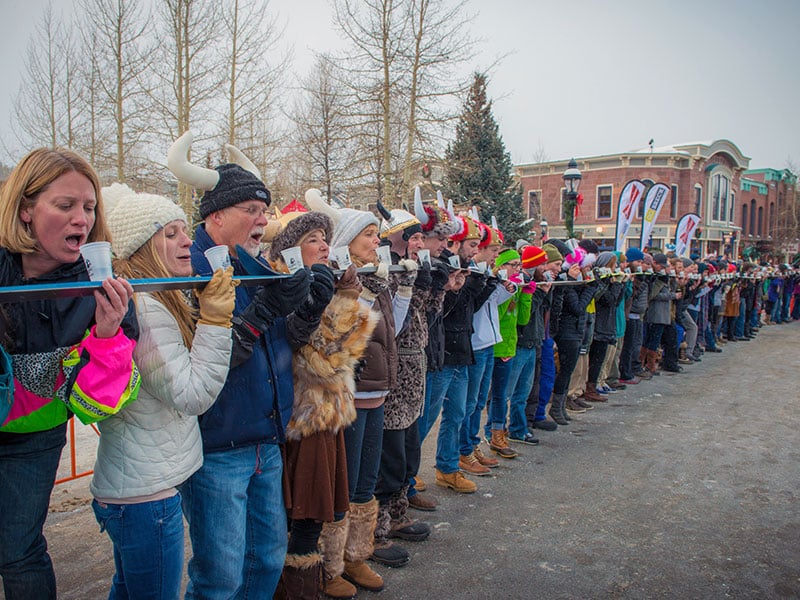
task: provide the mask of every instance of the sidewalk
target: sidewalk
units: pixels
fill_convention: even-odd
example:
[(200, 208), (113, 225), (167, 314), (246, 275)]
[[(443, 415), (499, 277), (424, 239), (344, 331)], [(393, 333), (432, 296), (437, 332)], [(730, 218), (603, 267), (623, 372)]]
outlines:
[[(435, 531), (426, 543), (405, 543), (413, 560), (403, 569), (379, 569), (387, 580), (381, 599), (477, 598), (800, 598), (800, 421), (798, 359), (799, 323), (763, 328), (755, 341), (725, 345), (722, 354), (705, 354), (702, 362), (685, 368), (684, 374), (658, 377), (622, 391), (554, 433), (538, 432), (540, 446), (516, 445), (521, 457), (501, 464), (490, 477), (476, 478), (478, 493), (462, 497), (433, 485), (434, 431), (424, 446), (421, 475), (441, 504), (437, 513), (412, 513), (430, 522)], [(70, 484), (56, 486), (46, 532), (57, 574), (60, 599), (106, 599), (112, 572), (110, 544), (95, 522), (89, 504), (88, 477)], [(374, 596), (361, 591), (360, 599)]]

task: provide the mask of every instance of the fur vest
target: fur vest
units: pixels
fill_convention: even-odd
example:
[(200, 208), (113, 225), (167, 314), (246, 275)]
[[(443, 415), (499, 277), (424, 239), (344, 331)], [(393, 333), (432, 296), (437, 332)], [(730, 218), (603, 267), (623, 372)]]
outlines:
[(287, 438), (297, 440), (322, 431), (337, 432), (354, 421), (356, 414), (353, 397), (355, 389), (353, 370), (354, 366), (362, 356), (380, 315), (359, 302), (357, 296), (338, 291), (323, 313), (318, 329), (312, 335), (308, 343), (293, 354), (294, 397), (292, 415), (287, 428)]

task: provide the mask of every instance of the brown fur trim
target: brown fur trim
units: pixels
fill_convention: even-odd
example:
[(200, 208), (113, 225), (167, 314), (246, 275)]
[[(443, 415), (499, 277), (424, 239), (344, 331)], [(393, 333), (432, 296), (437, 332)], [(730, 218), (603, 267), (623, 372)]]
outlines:
[(346, 561), (351, 562), (365, 561), (372, 553), (374, 541), (374, 534), (378, 512), (378, 501), (374, 498), (366, 503), (350, 503), (350, 529), (344, 549), (344, 557)]
[(321, 563), (323, 559), (320, 553), (312, 553), (310, 554), (301, 555), (291, 554), (287, 554), (285, 560), (285, 566), (296, 569), (305, 570), (313, 568)]
[(324, 312), (319, 326), (307, 344), (298, 350), (293, 356), (294, 400), (292, 416), (287, 429), (287, 438), (297, 440), (321, 431), (337, 432), (355, 420), (353, 367), (362, 356), (380, 316), (348, 295), (336, 294)]
[(344, 570), (344, 551), (349, 529), (349, 517), (346, 515), (343, 520), (324, 523), (319, 542), (320, 548), (323, 556), (324, 568), (326, 575), (331, 579), (342, 574)]

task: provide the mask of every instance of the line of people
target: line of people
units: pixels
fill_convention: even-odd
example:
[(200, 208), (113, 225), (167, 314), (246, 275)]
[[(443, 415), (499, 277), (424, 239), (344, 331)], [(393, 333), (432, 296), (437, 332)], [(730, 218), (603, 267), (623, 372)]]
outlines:
[[(516, 457), (515, 443), (538, 444), (537, 431), (553, 431), (617, 390), (663, 372), (675, 372), (726, 342), (752, 338), (766, 309), (780, 317), (797, 314), (784, 292), (798, 290), (796, 270), (784, 265), (775, 271), (718, 260), (692, 261), (630, 248), (625, 254), (600, 251), (591, 241), (552, 240), (540, 247), (521, 241), (509, 248), (499, 230), (437, 203), (375, 213), (329, 206), (315, 189), (305, 194), (309, 210), (268, 219), (271, 197), (256, 168), (235, 148), (227, 147), (233, 161), (208, 170), (187, 161), (192, 134), (185, 134), (169, 149), (168, 166), (180, 181), (204, 192), (198, 208), (202, 222), (190, 237), (188, 218), (172, 200), (116, 184), (104, 189), (88, 162), (68, 150), (38, 149), (15, 166), (0, 195), (0, 285), (87, 281), (79, 248), (86, 241), (112, 241), (115, 274), (92, 296), (4, 304), (1, 315), (4, 375), (13, 377), (13, 402), (0, 430), (0, 570), (6, 598), (56, 598), (56, 583), (42, 530), (70, 415), (99, 424), (101, 433), (91, 490), (96, 521), (112, 541), (114, 571), (109, 598), (178, 598), (183, 577), (185, 517), (192, 549), (186, 598), (353, 598), (360, 589), (379, 591), (385, 583), (373, 565), (404, 567), (411, 555), (398, 541), (419, 542), (431, 536), (431, 526), (410, 516), (409, 510), (434, 511), (437, 506), (419, 475), (422, 442), (436, 430), (435, 485), (460, 493), (476, 492), (475, 478)], [(192, 274), (210, 276), (210, 283), (193, 295), (176, 290), (133, 294), (128, 278), (184, 277)], [(248, 274), (237, 252), (243, 251), (284, 275), (260, 287), (237, 286), (237, 277)], [(227, 246), (232, 267), (212, 269), (204, 252), (216, 246)], [(295, 269), (285, 251), (299, 248), (302, 265)]]

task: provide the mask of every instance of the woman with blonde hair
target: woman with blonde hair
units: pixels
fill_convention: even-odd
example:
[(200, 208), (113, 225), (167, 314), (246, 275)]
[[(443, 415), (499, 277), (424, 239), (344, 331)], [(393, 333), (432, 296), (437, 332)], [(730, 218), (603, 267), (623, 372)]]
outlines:
[[(138, 331), (129, 303), (133, 290), (126, 280), (107, 278), (91, 296), (51, 299), (5, 304), (0, 321), (3, 344), (13, 363), (14, 405), (0, 428), (0, 572), (6, 598), (56, 598), (56, 582), (43, 531), (62, 449), (66, 442), (66, 421), (75, 413), (85, 424), (105, 418), (136, 398), (140, 378), (132, 358)], [(0, 286), (86, 282), (89, 278), (79, 250), (85, 242), (109, 240), (98, 178), (91, 166), (79, 155), (67, 149), (41, 148), (28, 153), (12, 171), (0, 193)]]
[[(133, 354), (143, 379), (138, 401), (100, 424), (101, 435), (91, 488), (94, 499), (92, 505), (97, 521), (113, 542), (115, 571), (109, 598), (176, 598), (180, 595), (184, 558), (184, 529), (179, 488), (203, 463), (202, 444), (197, 416), (207, 411), (215, 401), (227, 376), (231, 351), (231, 321), (235, 295), (232, 267), (217, 270), (207, 285), (197, 293), (197, 311), (181, 290), (138, 293), (133, 297), (141, 335)], [(128, 278), (188, 277), (192, 272), (187, 219), (182, 209), (169, 198), (148, 194), (137, 194), (125, 185), (117, 184), (103, 190), (108, 203), (108, 221), (113, 237), (114, 271)]]

